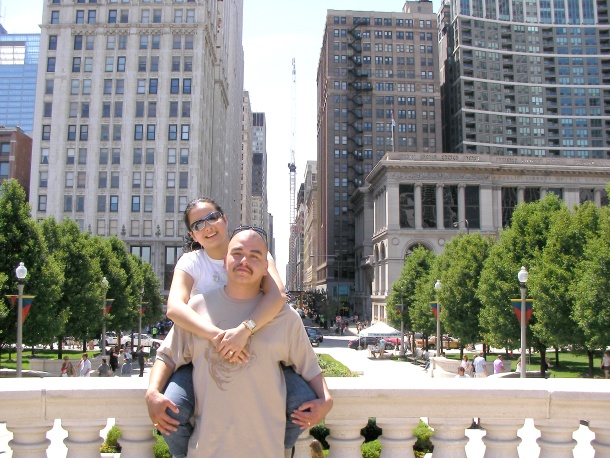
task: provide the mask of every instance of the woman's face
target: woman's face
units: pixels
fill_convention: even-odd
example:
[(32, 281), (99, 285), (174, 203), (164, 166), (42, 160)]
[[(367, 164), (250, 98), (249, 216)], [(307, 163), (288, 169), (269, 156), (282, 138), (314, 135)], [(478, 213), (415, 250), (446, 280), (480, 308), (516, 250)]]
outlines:
[[(222, 249), (226, 251), (226, 247), (228, 242), (227, 223), (225, 215), (222, 215), (217, 218), (212, 219), (199, 224), (199, 230), (191, 229), (189, 232), (192, 238), (198, 242), (207, 252), (217, 249)], [(194, 223), (207, 217), (212, 214), (217, 212), (216, 206), (208, 202), (199, 202), (190, 211), (188, 215), (189, 221), (189, 228)]]

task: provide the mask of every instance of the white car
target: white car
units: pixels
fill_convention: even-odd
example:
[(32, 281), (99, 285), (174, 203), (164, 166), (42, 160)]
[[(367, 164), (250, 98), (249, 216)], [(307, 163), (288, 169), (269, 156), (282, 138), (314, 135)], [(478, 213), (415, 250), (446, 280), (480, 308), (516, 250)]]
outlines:
[[(153, 339), (150, 335), (146, 334), (142, 333), (144, 334), (141, 334), (141, 342), (140, 344), (146, 347), (150, 347), (152, 344)], [(121, 342), (124, 346), (128, 341), (131, 345), (131, 335), (125, 335), (121, 338)], [(138, 347), (138, 333), (134, 333), (133, 336), (133, 343), (134, 347)]]

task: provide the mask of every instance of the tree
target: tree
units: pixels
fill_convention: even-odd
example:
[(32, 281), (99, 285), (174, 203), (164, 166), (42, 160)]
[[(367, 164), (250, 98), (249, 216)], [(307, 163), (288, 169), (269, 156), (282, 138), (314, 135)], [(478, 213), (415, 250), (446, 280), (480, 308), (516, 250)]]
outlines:
[(143, 324), (150, 324), (155, 323), (162, 319), (164, 315), (162, 308), (163, 299), (160, 293), (161, 282), (156, 276), (150, 264), (142, 261), (141, 258), (136, 257), (136, 262), (139, 262), (139, 268), (144, 287), (143, 301), (147, 303), (146, 311), (142, 319)]
[(28, 316), (23, 326), (23, 344), (50, 343), (63, 323), (56, 313), (56, 303), (59, 298), (63, 277), (62, 272), (53, 257), (49, 255), (47, 245), (39, 226), (30, 216), (30, 207), (26, 200), (26, 193), (15, 179), (4, 181), (0, 188), (0, 261), (0, 310), (0, 344), (16, 342), (17, 312), (15, 308), (7, 308), (4, 296), (17, 293), (17, 282), (14, 270), (22, 261), (28, 270), (23, 294), (35, 296)]
[(92, 237), (86, 232), (82, 232), (74, 220), (66, 219), (59, 224), (52, 218), (48, 218), (43, 223), (43, 230), (47, 239), (64, 272), (64, 281), (59, 305), (62, 313), (66, 318), (64, 331), (66, 335), (72, 336), (79, 340), (84, 341), (94, 336), (101, 323), (100, 307), (102, 294), (100, 281), (102, 277), (99, 260), (94, 246), (91, 242)]
[[(575, 270), (575, 279), (570, 288), (570, 295), (574, 303), (572, 317), (583, 334), (585, 346), (590, 349), (605, 348), (610, 339), (610, 210), (606, 207), (600, 211), (599, 231), (596, 236), (587, 244), (582, 261), (578, 264)], [(589, 350), (589, 375), (593, 376), (593, 352)]]
[[(400, 328), (401, 316), (401, 304), (404, 304), (404, 312), (402, 316), (406, 330), (413, 330), (413, 324), (411, 316), (411, 311), (415, 306), (417, 300), (416, 293), (416, 287), (419, 280), (427, 275), (433, 262), (435, 255), (431, 252), (422, 247), (416, 247), (410, 255), (406, 257), (404, 265), (399, 278), (393, 285), (390, 294), (387, 299), (387, 307), (388, 319), (393, 326)], [(414, 316), (417, 312), (413, 312)]]
[[(501, 233), (499, 242), (493, 245), (482, 272), (477, 293), (482, 305), (480, 320), (482, 335), (486, 342), (496, 347), (516, 348), (520, 338), (520, 325), (513, 311), (511, 299), (520, 297), (520, 286), (516, 276), (522, 266), (531, 266), (547, 244), (548, 234), (556, 213), (561, 209), (561, 201), (553, 194), (548, 194), (542, 200), (527, 204), (521, 204), (515, 209), (510, 227)], [(528, 327), (528, 340), (540, 349), (543, 362), (545, 349), (538, 340), (532, 338), (530, 327)]]
[[(576, 269), (583, 257), (587, 243), (597, 235), (599, 224), (599, 210), (594, 204), (589, 202), (577, 207), (572, 212), (564, 204), (557, 213), (549, 232), (547, 244), (541, 256), (531, 266), (531, 272), (527, 285), (531, 296), (536, 298), (533, 313), (536, 319), (532, 325), (532, 332), (546, 347), (553, 346), (557, 349), (564, 346), (587, 347), (584, 335), (585, 330), (580, 327), (574, 318), (574, 297), (568, 293), (575, 279)], [(593, 354), (588, 347), (591, 371)]]
[(479, 314), (482, 306), (479, 298), (476, 293), (484, 263), (494, 242), (491, 238), (482, 236), (478, 233), (466, 235), (461, 234), (454, 238), (446, 245), (443, 253), (436, 258), (437, 269), (442, 286), (438, 294), (438, 298), (441, 305), (441, 321), (446, 332), (461, 340), (462, 344), (461, 352), (465, 343), (474, 343), (480, 340)]

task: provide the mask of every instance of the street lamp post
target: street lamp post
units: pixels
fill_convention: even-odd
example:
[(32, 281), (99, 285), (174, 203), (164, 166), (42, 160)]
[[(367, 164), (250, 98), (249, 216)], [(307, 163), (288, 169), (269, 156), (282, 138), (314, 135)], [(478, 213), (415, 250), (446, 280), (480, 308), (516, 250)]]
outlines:
[(520, 283), (521, 295), (521, 358), (520, 378), (526, 378), (526, 348), (527, 350), (526, 341), (526, 298), (527, 290), (526, 283), (528, 279), (528, 272), (524, 266), (522, 266), (518, 274), (518, 279)]
[(107, 292), (109, 287), (109, 283), (106, 277), (103, 277), (101, 284), (103, 291), (102, 313), (103, 317), (102, 322), (102, 328), (101, 345), (102, 357), (106, 357), (106, 302)]
[(437, 325), (436, 348), (436, 356), (440, 358), (442, 351), (442, 342), (441, 327), (440, 318), (441, 306), (440, 301), (438, 298), (438, 294), (440, 291), (442, 286), (441, 281), (437, 279), (436, 283), (435, 283), (434, 287), (437, 292)]
[(404, 359), (405, 357), (404, 333), (404, 283), (401, 288), (401, 345), (399, 353), (399, 358)]
[(453, 227), (456, 228), (458, 227), (459, 223), (464, 222), (466, 227), (467, 233), (468, 235), (469, 233), (469, 224), (467, 219), (465, 219), (453, 223)]
[(16, 377), (21, 379), (22, 375), (22, 323), (23, 291), (25, 279), (27, 275), (27, 269), (22, 261), (15, 270), (18, 283), (18, 297), (17, 324), (17, 343), (16, 341), (17, 348)]
[(138, 338), (138, 349), (140, 348), (141, 344), (142, 324), (142, 310), (143, 300), (144, 288), (143, 286), (141, 290), (140, 303), (139, 317)]

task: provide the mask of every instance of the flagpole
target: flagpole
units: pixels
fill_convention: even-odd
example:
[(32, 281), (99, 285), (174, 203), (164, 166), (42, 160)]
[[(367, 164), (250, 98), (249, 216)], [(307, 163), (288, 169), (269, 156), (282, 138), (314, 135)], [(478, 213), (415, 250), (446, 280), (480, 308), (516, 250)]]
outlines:
[(392, 138), (392, 152), (395, 152), (395, 125), (396, 125), (394, 117), (394, 112), (392, 109), (391, 113), (392, 119), (391, 118)]

